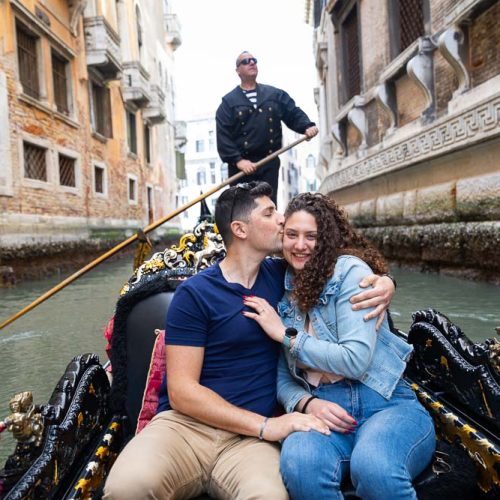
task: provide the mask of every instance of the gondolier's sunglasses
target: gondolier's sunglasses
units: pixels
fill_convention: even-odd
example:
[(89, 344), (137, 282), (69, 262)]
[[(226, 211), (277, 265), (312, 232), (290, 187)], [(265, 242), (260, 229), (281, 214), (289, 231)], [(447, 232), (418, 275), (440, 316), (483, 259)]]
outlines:
[(237, 197), (239, 190), (245, 191), (249, 191), (254, 187), (252, 184), (248, 183), (240, 183), (235, 186), (235, 188), (233, 191), (232, 203), (231, 208), (230, 219), (230, 223), (234, 220), (233, 217), (234, 209), (236, 202)]
[(238, 68), (241, 65), (248, 65), (253, 62), (255, 64), (257, 64), (257, 59), (253, 57), (249, 58), (245, 58), (239, 61), (237, 65)]

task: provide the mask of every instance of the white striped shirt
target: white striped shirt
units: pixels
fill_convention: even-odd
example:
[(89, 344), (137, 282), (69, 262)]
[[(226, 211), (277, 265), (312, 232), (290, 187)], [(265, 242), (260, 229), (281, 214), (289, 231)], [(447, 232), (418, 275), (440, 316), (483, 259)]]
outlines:
[(249, 100), (253, 105), (254, 108), (257, 108), (257, 91), (256, 89), (250, 90), (246, 90), (242, 89), (243, 92)]

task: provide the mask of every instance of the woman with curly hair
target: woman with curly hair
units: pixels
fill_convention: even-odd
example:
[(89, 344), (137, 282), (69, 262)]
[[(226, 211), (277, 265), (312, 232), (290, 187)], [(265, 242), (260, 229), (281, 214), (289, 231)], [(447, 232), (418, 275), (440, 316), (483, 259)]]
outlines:
[(285, 279), (285, 295), (278, 306), (279, 316), (262, 298), (245, 297), (245, 304), (257, 312), (243, 312), (247, 317), (255, 319), (271, 338), (284, 344), (278, 372), (278, 398), (288, 413), (295, 411), (313, 414), (322, 419), (333, 432), (329, 436), (314, 432), (295, 432), (284, 440), (281, 455), (281, 470), (286, 487), (293, 499), (323, 499), (342, 498), (341, 483), (349, 475), (359, 497), (366, 499), (417, 499), (411, 481), (430, 463), (435, 447), (435, 435), (432, 420), (402, 376), (412, 347), (391, 332), (386, 317), (377, 333), (375, 319), (364, 321), (362, 312), (352, 310), (349, 298), (360, 290), (358, 284), (368, 274), (387, 272), (387, 266), (380, 254), (363, 236), (357, 234), (338, 205), (332, 200), (320, 194), (303, 193), (291, 200), (285, 213), (283, 253), (289, 265)]

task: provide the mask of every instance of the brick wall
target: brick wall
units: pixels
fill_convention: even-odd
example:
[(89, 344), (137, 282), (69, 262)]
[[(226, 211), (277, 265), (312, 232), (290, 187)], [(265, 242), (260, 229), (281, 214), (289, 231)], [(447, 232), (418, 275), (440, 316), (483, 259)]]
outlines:
[(387, 10), (388, 1), (360, 1), (361, 27), (361, 38), (364, 86), (365, 91), (377, 84), (381, 72), (390, 61), (389, 48), (389, 28), (387, 20), (388, 13)]
[(425, 109), (425, 95), (420, 89), (410, 78), (407, 74), (406, 74), (395, 81), (395, 86), (397, 106), (397, 125), (400, 127), (418, 118), (423, 110)]
[(476, 86), (500, 73), (500, 3), (498, 2), (473, 21), (469, 29), (469, 38), (470, 58), (469, 62), (473, 87)]
[(368, 123), (368, 147), (378, 144), (383, 138), (385, 133), (389, 127), (390, 124), (388, 115), (376, 100), (373, 100), (364, 108)]
[(361, 136), (355, 127), (348, 123), (346, 136), (347, 138), (347, 144), (348, 154), (354, 153), (359, 147), (361, 143)]
[[(31, 100), (24, 96), (18, 77), (17, 62), (17, 49), (15, 41), (13, 11), (9, 4), (0, 2), (0, 28), (4, 28), (0, 36), (0, 70), (4, 72), (7, 80), (9, 123), (9, 137), (12, 161), (12, 196), (0, 196), (0, 209), (6, 214), (23, 216), (40, 215), (52, 217), (65, 217), (100, 218), (105, 225), (107, 220), (122, 221), (125, 227), (136, 221), (140, 224), (147, 222), (146, 184), (154, 188), (155, 218), (162, 216), (172, 208), (175, 179), (168, 178), (173, 165), (164, 165), (167, 135), (172, 135), (165, 124), (154, 126), (156, 162), (153, 166), (145, 165), (143, 151), (143, 129), (141, 111), (137, 113), (137, 133), (138, 153), (135, 157), (128, 153), (124, 106), (119, 81), (110, 82), (113, 137), (105, 141), (100, 140), (92, 134), (89, 112), (89, 77), (87, 72), (84, 31), (80, 25), (77, 39), (71, 36), (66, 26), (54, 20), (51, 25), (57, 28), (56, 36), (63, 39), (76, 56), (70, 63), (72, 98), (74, 109), (72, 119), (68, 119), (55, 111), (52, 94), (51, 73), (45, 70), (43, 77), (49, 92), (46, 100)], [(48, 182), (27, 180), (22, 172), (23, 154), (23, 139), (48, 148)], [(58, 175), (58, 162), (57, 151), (76, 157), (80, 181), (77, 189), (68, 189), (60, 186)], [(94, 194), (94, 161), (104, 163), (107, 173), (107, 197)], [(128, 173), (137, 177), (137, 203), (128, 203)], [(43, 38), (43, 63), (50, 59), (50, 38)], [(57, 0), (57, 12), (63, 18), (68, 8), (66, 2)]]
[(445, 26), (445, 18), (448, 13), (456, 6), (458, 0), (427, 0), (429, 5), (430, 14), (431, 20), (431, 29), (432, 33), (442, 30)]

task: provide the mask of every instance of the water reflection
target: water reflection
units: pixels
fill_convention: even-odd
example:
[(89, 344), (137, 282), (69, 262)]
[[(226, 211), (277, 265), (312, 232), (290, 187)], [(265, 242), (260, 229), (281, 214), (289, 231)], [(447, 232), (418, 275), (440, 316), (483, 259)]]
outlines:
[(466, 281), (461, 279), (433, 274), (424, 274), (416, 272), (396, 269), (394, 275), (398, 284), (398, 288), (392, 304), (391, 309), (396, 325), (406, 331), (411, 323), (411, 312), (432, 307), (445, 314), (465, 332), (471, 340), (481, 341), (495, 336), (495, 327), (500, 326), (500, 288), (489, 284)]

